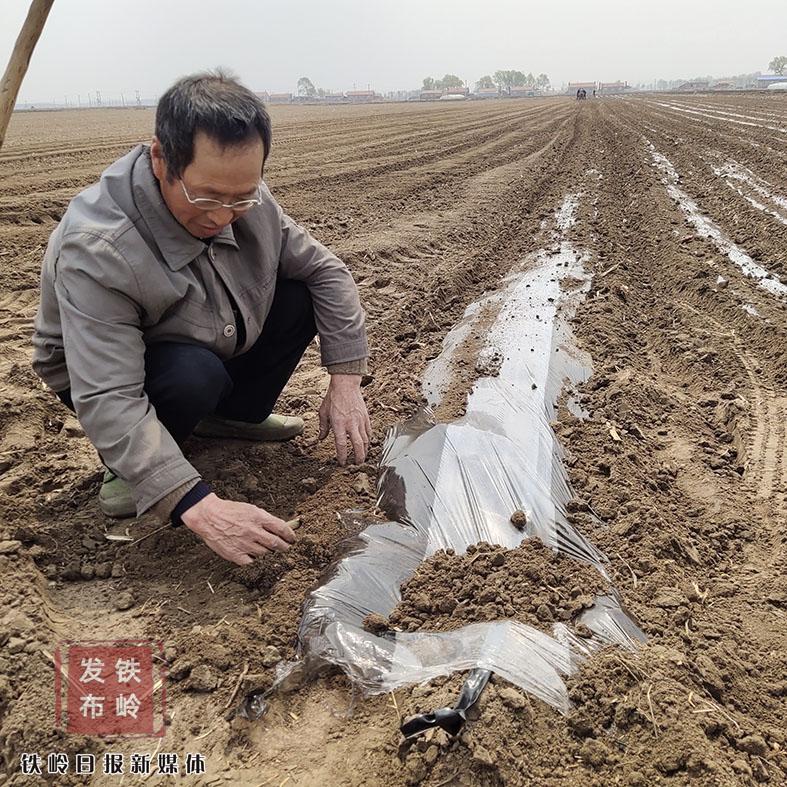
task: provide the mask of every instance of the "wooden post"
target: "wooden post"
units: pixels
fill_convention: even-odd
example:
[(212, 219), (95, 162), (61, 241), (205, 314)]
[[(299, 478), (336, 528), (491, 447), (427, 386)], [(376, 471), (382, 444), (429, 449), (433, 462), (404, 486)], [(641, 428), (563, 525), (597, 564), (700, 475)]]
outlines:
[(6, 132), (21, 84), (28, 67), (33, 51), (42, 31), (54, 0), (32, 0), (27, 16), (16, 42), (5, 72), (0, 83), (0, 148), (2, 148)]

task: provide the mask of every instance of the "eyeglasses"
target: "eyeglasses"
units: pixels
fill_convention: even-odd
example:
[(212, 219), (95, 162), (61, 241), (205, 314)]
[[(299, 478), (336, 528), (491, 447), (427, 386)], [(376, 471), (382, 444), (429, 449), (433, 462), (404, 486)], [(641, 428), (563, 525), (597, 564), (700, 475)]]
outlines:
[(226, 208), (238, 213), (242, 213), (247, 211), (253, 207), (262, 203), (262, 191), (259, 183), (256, 189), (257, 197), (241, 200), (234, 203), (227, 204), (215, 199), (199, 197), (192, 198), (189, 194), (181, 178), (179, 181), (188, 202), (197, 208), (204, 211), (210, 211), (222, 208)]

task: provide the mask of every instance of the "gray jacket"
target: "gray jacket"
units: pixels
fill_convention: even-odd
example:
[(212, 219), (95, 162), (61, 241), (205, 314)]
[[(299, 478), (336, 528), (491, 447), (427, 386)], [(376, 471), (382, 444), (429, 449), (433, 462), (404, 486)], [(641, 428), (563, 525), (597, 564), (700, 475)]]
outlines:
[[(246, 351), (259, 337), (273, 298), (277, 276), (305, 281), (312, 296), (323, 364), (333, 365), (365, 358), (368, 352), (363, 313), (351, 274), (339, 259), (286, 216), (265, 186), (262, 202), (225, 229), (208, 245), (188, 233), (174, 218), (164, 203), (152, 169), (148, 147), (141, 145), (106, 169), (99, 182), (74, 198), (50, 239), (42, 266), (41, 301), (35, 323), (33, 368), (53, 391), (70, 390), (80, 423), (108, 466), (132, 485), (140, 513), (199, 475), (161, 423), (143, 391), (145, 346), (158, 341), (182, 341), (205, 346), (224, 360)], [(235, 317), (222, 280), (234, 297), (245, 325), (245, 343), (237, 348)]]

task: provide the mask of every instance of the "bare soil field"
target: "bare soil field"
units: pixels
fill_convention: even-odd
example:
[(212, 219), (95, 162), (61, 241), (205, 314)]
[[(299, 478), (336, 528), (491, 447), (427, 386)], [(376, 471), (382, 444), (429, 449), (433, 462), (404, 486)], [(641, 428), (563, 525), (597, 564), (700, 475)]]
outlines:
[[(53, 651), (62, 640), (163, 639), (169, 672), (166, 752), (200, 751), (207, 759), (209, 785), (610, 785), (787, 783), (787, 299), (777, 277), (787, 278), (787, 95), (657, 95), (581, 102), (565, 99), (497, 101), (445, 106), (273, 107), (274, 145), (265, 180), (289, 214), (345, 259), (358, 284), (368, 316), (373, 380), (364, 388), (375, 432), (370, 459), (361, 467), (339, 468), (328, 442), (315, 445), (316, 411), (328, 381), (311, 347), (276, 409), (306, 418), (306, 435), (292, 443), (257, 445), (191, 440), (185, 450), (220, 494), (256, 503), (284, 518), (303, 517), (297, 543), (288, 554), (239, 570), (209, 552), (186, 530), (167, 529), (135, 545), (104, 540), (107, 521), (96, 507), (101, 465), (75, 420), (30, 370), (32, 320), (37, 306), (39, 269), (47, 239), (73, 194), (94, 181), (106, 165), (152, 134), (152, 110), (115, 110), (16, 114), (0, 161), (0, 783), (31, 783), (18, 772), (21, 752), (105, 752), (107, 741), (68, 736), (54, 728)], [(272, 684), (277, 660), (294, 658), (301, 604), (360, 523), (385, 520), (371, 489), (385, 431), (422, 406), (422, 373), (468, 305), (498, 286), (511, 268), (539, 249), (541, 223), (557, 211), (568, 193), (579, 199), (571, 241), (586, 252), (592, 285), (574, 320), (574, 334), (592, 360), (593, 374), (580, 390), (584, 419), (562, 405), (553, 426), (563, 446), (573, 491), (570, 522), (609, 557), (611, 579), (648, 640), (636, 653), (603, 650), (568, 681), (573, 707), (567, 717), (494, 677), (457, 740), (438, 732), (405, 745), (398, 730), (401, 717), (454, 703), (463, 675), (364, 700), (342, 674), (327, 674), (273, 700), (260, 721), (226, 717), (247, 691)], [(446, 597), (456, 576), (473, 576), (483, 586), (488, 565), (455, 557), (421, 571), (408, 591)], [(464, 344), (438, 418), (456, 417), (474, 378), (477, 333)], [(520, 582), (532, 556), (544, 572), (566, 570), (523, 549), (494, 575), (499, 586)], [(157, 742), (118, 739), (113, 751), (155, 751)], [(512, 594), (519, 618), (531, 618), (526, 589)], [(120, 783), (97, 775), (93, 783)]]

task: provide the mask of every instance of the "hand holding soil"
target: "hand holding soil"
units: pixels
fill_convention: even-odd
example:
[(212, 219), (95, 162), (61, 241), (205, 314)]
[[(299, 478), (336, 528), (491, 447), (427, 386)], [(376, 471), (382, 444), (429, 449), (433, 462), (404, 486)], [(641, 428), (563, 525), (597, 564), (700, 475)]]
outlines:
[(246, 503), (224, 500), (212, 493), (186, 511), (181, 518), (187, 527), (199, 536), (207, 546), (223, 558), (239, 565), (247, 565), (253, 562), (254, 558), (272, 551), (286, 551), (295, 539), (293, 531), (287, 523), (259, 507)]
[(346, 465), (348, 457), (347, 440), (351, 444), (355, 461), (359, 464), (365, 461), (370, 442), (372, 430), (368, 413), (360, 388), (361, 377), (357, 375), (334, 374), (331, 378), (328, 390), (319, 410), (320, 431), (319, 440), (324, 440), (332, 429), (334, 435), (337, 458), (340, 465)]

